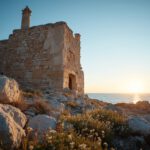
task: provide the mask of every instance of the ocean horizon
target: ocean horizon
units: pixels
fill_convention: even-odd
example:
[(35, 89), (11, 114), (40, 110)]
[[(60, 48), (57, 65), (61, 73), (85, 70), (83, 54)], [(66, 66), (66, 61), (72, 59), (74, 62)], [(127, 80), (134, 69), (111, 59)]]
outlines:
[(140, 93), (136, 94), (132, 93), (87, 93), (87, 94), (90, 98), (97, 99), (101, 101), (102, 101), (115, 104), (118, 103), (135, 103), (139, 101), (149, 101), (150, 103), (150, 93)]

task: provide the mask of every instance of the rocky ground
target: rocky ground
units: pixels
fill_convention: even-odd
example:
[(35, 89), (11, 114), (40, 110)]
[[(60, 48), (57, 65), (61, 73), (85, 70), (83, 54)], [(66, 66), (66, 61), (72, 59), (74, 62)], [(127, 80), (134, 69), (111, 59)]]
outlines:
[[(136, 104), (128, 104), (122, 103), (113, 105), (113, 104), (108, 103), (94, 99), (90, 99), (87, 95), (82, 96), (75, 96), (73, 92), (67, 89), (62, 93), (60, 93), (49, 90), (43, 92), (34, 90), (21, 91), (17, 82), (14, 80), (5, 76), (0, 76), (0, 148), (5, 150), (12, 149), (21, 149), (25, 150), (30, 149), (34, 149), (34, 146), (30, 147), (24, 140), (29, 138), (27, 133), (31, 130), (37, 131), (38, 136), (38, 140), (41, 140), (43, 136), (43, 133), (47, 133), (50, 129), (50, 132), (55, 132), (59, 133), (60, 130), (64, 130), (68, 133), (68, 123), (69, 125), (69, 132), (74, 126), (74, 129), (77, 129), (77, 133), (80, 131), (76, 127), (78, 119), (78, 126), (81, 127), (82, 123), (82, 118), (85, 118), (85, 122), (90, 118), (88, 127), (90, 132), (97, 130), (94, 134), (93, 142), (97, 142), (99, 138), (96, 134), (102, 129), (97, 127), (96, 122), (94, 126), (91, 120), (93, 120), (89, 116), (95, 117), (94, 116), (95, 110), (102, 110), (101, 112), (97, 111), (97, 116), (102, 115), (105, 119), (98, 118), (99, 123), (106, 125), (110, 120), (109, 124), (114, 123), (111, 127), (115, 129), (107, 129), (113, 131), (108, 133), (113, 133), (111, 140), (109, 138), (105, 138), (101, 137), (101, 148), (98, 148), (100, 150), (104, 149), (129, 150), (150, 150), (150, 106), (149, 102), (139, 102)], [(123, 119), (118, 119), (121, 115), (124, 119), (129, 130), (121, 132), (126, 129), (118, 129), (116, 133), (116, 126), (120, 128), (120, 120)], [(82, 143), (76, 148), (71, 145), (70, 149), (90, 149), (92, 150), (97, 149), (89, 146), (89, 148), (84, 145)], [(74, 118), (74, 116), (77, 117), (75, 122), (71, 124), (60, 118)], [(82, 131), (79, 135), (75, 135), (76, 139), (82, 137), (82, 133), (87, 139), (87, 135)], [(94, 118), (93, 123), (98, 120)], [(119, 132), (124, 133), (120, 136)], [(57, 135), (57, 139), (58, 138), (61, 134)], [(50, 147), (46, 149), (54, 149)], [(91, 130), (91, 123), (93, 128)], [(59, 125), (63, 123), (63, 126)], [(90, 144), (90, 140), (87, 144)], [(87, 129), (81, 129), (84, 130), (89, 130)], [(87, 115), (88, 111), (90, 113)], [(64, 132), (63, 135), (67, 133)]]

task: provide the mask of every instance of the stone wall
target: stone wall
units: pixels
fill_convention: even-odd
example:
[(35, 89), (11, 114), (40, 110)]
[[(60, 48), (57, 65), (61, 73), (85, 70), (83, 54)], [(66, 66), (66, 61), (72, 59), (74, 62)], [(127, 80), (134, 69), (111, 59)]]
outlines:
[(75, 81), (74, 90), (80, 94), (84, 93), (84, 76), (80, 62), (80, 34), (77, 34), (73, 35), (73, 32), (67, 28), (65, 28), (65, 32), (64, 51), (64, 83), (64, 87), (67, 87), (69, 83), (69, 76), (72, 75), (75, 77)]
[(38, 26), (32, 27), (27, 30), (20, 29), (18, 30), (14, 30), (12, 36), (11, 34), (8, 40), (0, 41), (0, 72), (2, 72), (7, 76), (15, 78), (20, 84), (22, 88), (47, 89), (51, 89), (61, 91), (65, 88), (69, 88), (69, 74), (74, 74), (76, 82), (75, 80), (76, 87), (74, 88), (78, 93), (83, 94), (84, 88), (83, 73), (81, 69), (80, 60), (80, 39), (78, 34), (74, 35), (65, 22), (59, 22), (54, 24), (49, 24)]

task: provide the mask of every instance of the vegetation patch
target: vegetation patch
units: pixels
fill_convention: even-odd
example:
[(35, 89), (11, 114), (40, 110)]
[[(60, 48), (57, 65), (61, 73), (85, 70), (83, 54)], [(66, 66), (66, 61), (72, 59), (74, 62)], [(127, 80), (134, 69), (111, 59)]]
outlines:
[[(28, 137), (28, 139), (24, 139), (24, 141), (22, 145), (22, 149), (25, 150), (29, 149), (36, 150), (54, 150), (52, 149), (59, 150), (94, 150), (102, 150), (101, 141), (91, 141), (91, 140), (78, 135), (72, 130), (73, 131), (61, 132), (57, 132), (54, 130), (49, 130), (47, 133), (43, 134), (43, 140), (39, 141), (37, 137), (35, 135), (33, 140), (30, 139), (30, 141)], [(36, 135), (36, 132), (33, 133)]]
[(34, 107), (36, 110), (36, 114), (48, 114), (49, 115), (52, 110), (53, 112), (54, 108), (52, 108), (52, 107), (47, 101), (40, 99), (36, 100), (35, 100), (33, 104), (31, 104), (31, 107)]
[(42, 91), (38, 90), (28, 89), (24, 91), (22, 91), (22, 95), (25, 97), (31, 98), (36, 97), (42, 97), (43, 96)]
[(70, 108), (75, 108), (79, 106), (79, 104), (77, 102), (73, 101), (68, 101), (66, 105), (72, 107)]
[(139, 101), (135, 104), (131, 103), (120, 103), (116, 104), (116, 106), (126, 109), (127, 109), (133, 112), (141, 114), (149, 114), (150, 112), (150, 103), (147, 101)]
[(115, 112), (104, 110), (96, 110), (88, 112), (87, 113), (75, 116), (69, 116), (64, 119), (66, 119), (68, 123), (72, 124), (77, 134), (78, 134), (84, 137), (89, 138), (92, 140), (97, 140), (99, 136), (101, 138), (103, 142), (106, 142), (111, 143), (112, 139), (117, 135), (118, 136), (125, 136), (130, 133), (128, 132), (130, 131), (128, 127), (127, 122), (125, 117)]

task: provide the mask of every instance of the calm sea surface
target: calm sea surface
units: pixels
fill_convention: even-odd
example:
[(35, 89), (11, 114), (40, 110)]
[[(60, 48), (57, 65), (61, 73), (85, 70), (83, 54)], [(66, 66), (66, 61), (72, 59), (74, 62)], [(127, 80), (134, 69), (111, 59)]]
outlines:
[(88, 93), (88, 96), (91, 98), (97, 99), (105, 102), (109, 102), (114, 104), (115, 103), (125, 102), (128, 103), (136, 103), (138, 101), (149, 101), (150, 103), (150, 94), (120, 94), (104, 93)]

